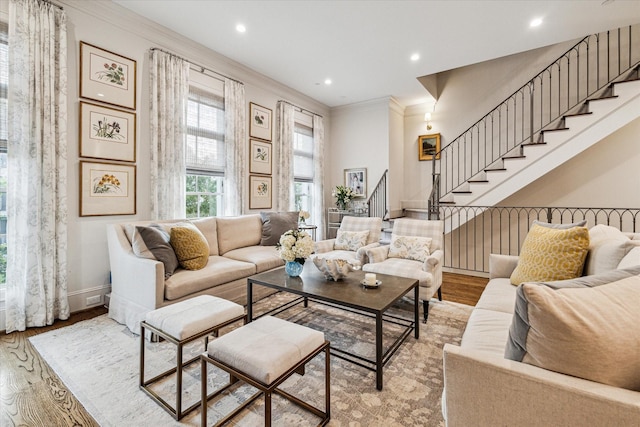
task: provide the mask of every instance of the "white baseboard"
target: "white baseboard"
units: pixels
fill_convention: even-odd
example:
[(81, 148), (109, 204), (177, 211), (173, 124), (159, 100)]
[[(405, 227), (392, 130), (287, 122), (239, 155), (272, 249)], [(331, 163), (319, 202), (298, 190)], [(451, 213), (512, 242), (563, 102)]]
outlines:
[[(67, 294), (71, 313), (77, 312), (104, 304), (105, 299), (105, 295), (111, 291), (111, 285), (104, 285), (72, 292)], [(6, 331), (6, 310), (4, 305), (4, 301), (2, 301), (0, 307), (0, 331)], [(87, 298), (91, 297), (99, 297), (99, 301), (91, 304), (87, 304)]]

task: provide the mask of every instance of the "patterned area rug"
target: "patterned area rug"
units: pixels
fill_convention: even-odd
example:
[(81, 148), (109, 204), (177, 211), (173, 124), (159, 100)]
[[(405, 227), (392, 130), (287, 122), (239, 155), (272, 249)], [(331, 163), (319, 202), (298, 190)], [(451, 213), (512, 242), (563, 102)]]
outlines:
[[(331, 361), (331, 420), (328, 426), (406, 426), (444, 426), (440, 400), (443, 386), (442, 369), (442, 349), (445, 343), (459, 343), (472, 307), (455, 303), (432, 301), (428, 324), (420, 324), (420, 339), (409, 336), (384, 368), (384, 389), (377, 392), (375, 385), (375, 373), (334, 357)], [(139, 352), (139, 337), (130, 333), (126, 328), (105, 315), (30, 338), (31, 343), (101, 426), (200, 426), (199, 408), (178, 423), (138, 388)], [(374, 319), (311, 302), (308, 309), (297, 306), (277, 316), (324, 331), (331, 344), (364, 356), (372, 356), (374, 349)], [(324, 405), (324, 360), (322, 355), (310, 362), (304, 376), (294, 375), (284, 383), (283, 389), (320, 408)], [(319, 419), (277, 395), (273, 401), (274, 426), (316, 426)], [(175, 347), (165, 342), (147, 344), (146, 378), (169, 368), (175, 359)], [(231, 388), (230, 393), (209, 404), (208, 425), (213, 424), (254, 392), (248, 385)], [(185, 390), (183, 396), (184, 408), (199, 399), (200, 371), (197, 362), (187, 370), (183, 378)], [(259, 398), (230, 424), (240, 426), (262, 425), (264, 404)], [(175, 402), (175, 376), (154, 386), (154, 390), (171, 402)], [(287, 300), (290, 296), (280, 293), (259, 302), (255, 309), (258, 314)], [(227, 381), (228, 376), (211, 367), (209, 371), (210, 391)], [(411, 317), (412, 303), (403, 302), (392, 309), (395, 314)], [(400, 332), (392, 325), (385, 325), (385, 346)], [(184, 352), (195, 355), (204, 349), (199, 341)]]

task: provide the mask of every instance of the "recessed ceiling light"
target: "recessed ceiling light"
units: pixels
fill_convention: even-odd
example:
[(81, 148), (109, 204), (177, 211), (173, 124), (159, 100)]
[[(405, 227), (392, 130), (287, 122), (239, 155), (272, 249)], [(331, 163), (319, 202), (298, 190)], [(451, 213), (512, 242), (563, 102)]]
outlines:
[(416, 61), (420, 59), (420, 55), (417, 53), (413, 53), (415, 54), (412, 54), (410, 58), (412, 62), (413, 61)]
[(325, 84), (326, 85), (330, 85), (332, 84), (332, 80), (328, 78), (327, 79), (326, 78), (324, 82)]
[(104, 97), (104, 94), (102, 93), (97, 93), (96, 95), (99, 97)]
[(537, 27), (541, 25), (543, 21), (542, 18), (534, 18), (530, 23), (530, 27)]
[(246, 28), (245, 25), (241, 24), (237, 24), (236, 26), (236, 30), (240, 33), (244, 33), (246, 32)]

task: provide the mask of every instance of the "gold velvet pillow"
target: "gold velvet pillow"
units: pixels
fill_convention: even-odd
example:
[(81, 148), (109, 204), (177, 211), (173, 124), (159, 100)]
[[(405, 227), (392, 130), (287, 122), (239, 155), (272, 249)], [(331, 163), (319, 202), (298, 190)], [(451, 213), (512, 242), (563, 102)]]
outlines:
[(192, 224), (184, 223), (172, 228), (170, 236), (170, 243), (174, 250), (178, 259), (180, 266), (185, 269), (192, 270), (198, 270), (203, 268), (207, 265), (209, 254), (209, 247), (206, 239), (202, 233)]
[(587, 227), (575, 227), (568, 229), (558, 229), (545, 227), (534, 224), (527, 235), (522, 247), (517, 266), (510, 277), (511, 283), (517, 286), (523, 282), (540, 281), (550, 281), (570, 279), (581, 276), (589, 245), (589, 233)]

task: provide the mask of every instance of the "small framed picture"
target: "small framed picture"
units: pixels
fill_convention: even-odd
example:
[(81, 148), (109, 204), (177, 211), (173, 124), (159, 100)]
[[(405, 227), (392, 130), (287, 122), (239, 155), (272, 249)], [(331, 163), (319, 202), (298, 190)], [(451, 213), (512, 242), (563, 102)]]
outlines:
[(80, 157), (135, 162), (136, 158), (136, 114), (132, 112), (119, 110), (80, 101)]
[(250, 139), (250, 173), (272, 175), (272, 145), (271, 143)]
[(136, 166), (115, 163), (80, 161), (80, 216), (127, 215), (136, 215)]
[(367, 191), (366, 187), (367, 183), (367, 173), (366, 168), (353, 168), (351, 169), (345, 169), (345, 186), (351, 188), (354, 192), (356, 198), (362, 198), (367, 196)]
[(80, 46), (80, 97), (135, 110), (136, 106), (136, 61), (81, 41)]
[(418, 141), (419, 161), (429, 160), (433, 160), (433, 155), (437, 153), (436, 159), (439, 160), (440, 158), (440, 133), (436, 134), (428, 135), (423, 135), (419, 136)]
[(272, 205), (272, 177), (252, 175), (249, 176), (250, 193), (249, 208), (252, 209), (271, 209)]
[(254, 103), (250, 103), (250, 138), (258, 138), (267, 141), (272, 141), (272, 110)]

